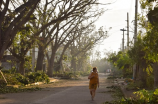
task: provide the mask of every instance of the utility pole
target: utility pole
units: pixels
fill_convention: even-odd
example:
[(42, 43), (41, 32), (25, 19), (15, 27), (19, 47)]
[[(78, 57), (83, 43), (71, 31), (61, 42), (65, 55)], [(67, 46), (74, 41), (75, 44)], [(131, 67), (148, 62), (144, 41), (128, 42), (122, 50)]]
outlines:
[(123, 31), (123, 38), (122, 42), (123, 46), (122, 44), (123, 53), (124, 51), (124, 31), (128, 31), (126, 30), (123, 28), (124, 29), (120, 29), (120, 31)]
[(124, 36), (123, 34), (122, 43), (122, 51), (124, 54)]
[(127, 50), (129, 50), (129, 14), (127, 12)]
[(134, 37), (134, 45), (137, 40), (137, 20), (138, 8), (138, 0), (135, 0), (135, 24)]
[[(134, 37), (134, 44), (135, 46), (135, 42), (137, 41), (137, 19), (138, 5), (138, 0), (135, 0), (135, 22), (134, 26), (135, 24)], [(137, 72), (136, 74), (137, 70), (137, 65), (136, 62), (133, 66), (133, 79), (136, 80), (136, 76)]]

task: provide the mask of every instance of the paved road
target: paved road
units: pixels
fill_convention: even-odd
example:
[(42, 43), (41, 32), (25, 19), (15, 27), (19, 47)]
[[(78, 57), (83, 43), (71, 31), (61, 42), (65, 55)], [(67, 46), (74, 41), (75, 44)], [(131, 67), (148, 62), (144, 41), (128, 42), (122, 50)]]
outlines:
[[(69, 87), (56, 93), (53, 93), (46, 96), (44, 96), (39, 99), (34, 100), (26, 102), (22, 102), (22, 100), (23, 99), (19, 98), (20, 100), (17, 102), (1, 103), (1, 101), (0, 100), (0, 104), (101, 104), (106, 101), (109, 101), (113, 99), (110, 94), (110, 93), (105, 92), (109, 89), (106, 89), (106, 86), (108, 86), (108, 83), (105, 83), (106, 78), (105, 76), (107, 75), (103, 74), (101, 74), (99, 75), (100, 79), (100, 86), (97, 90), (96, 92), (96, 96), (93, 102), (91, 99), (91, 98), (88, 87), (88, 80), (78, 81), (78, 84), (74, 85), (76, 86), (70, 87)], [(14, 100), (16, 100), (15, 98)]]

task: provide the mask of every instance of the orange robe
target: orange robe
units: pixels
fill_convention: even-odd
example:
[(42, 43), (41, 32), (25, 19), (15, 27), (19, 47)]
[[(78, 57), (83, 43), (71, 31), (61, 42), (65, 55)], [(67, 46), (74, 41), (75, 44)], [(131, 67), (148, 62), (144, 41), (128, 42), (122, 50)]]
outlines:
[(93, 76), (94, 74), (94, 77), (90, 79), (89, 85), (89, 89), (96, 89), (97, 88), (98, 80), (98, 73), (96, 73), (92, 72), (90, 76)]

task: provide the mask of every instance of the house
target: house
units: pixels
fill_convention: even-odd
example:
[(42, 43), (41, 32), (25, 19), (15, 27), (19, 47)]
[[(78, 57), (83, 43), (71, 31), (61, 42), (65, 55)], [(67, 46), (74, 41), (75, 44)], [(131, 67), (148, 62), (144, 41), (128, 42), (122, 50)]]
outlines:
[(14, 65), (16, 68), (18, 64), (17, 63), (18, 60), (13, 56), (11, 55), (4, 55), (1, 62), (2, 64), (0, 65), (4, 68), (1, 69), (11, 69)]

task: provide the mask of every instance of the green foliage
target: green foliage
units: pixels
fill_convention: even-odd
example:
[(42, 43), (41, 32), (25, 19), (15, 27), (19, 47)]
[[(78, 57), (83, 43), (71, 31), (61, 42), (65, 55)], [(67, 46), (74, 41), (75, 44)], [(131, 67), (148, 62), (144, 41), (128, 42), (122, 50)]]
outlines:
[(32, 63), (32, 57), (30, 56), (25, 56), (25, 61), (24, 68), (28, 70), (29, 72), (31, 70), (32, 66), (31, 61)]
[[(124, 97), (124, 95), (122, 91), (120, 86), (117, 86), (113, 85), (108, 87), (107, 88), (111, 89), (107, 92), (111, 92), (113, 97), (117, 98), (118, 99), (122, 99), (120, 98)], [(111, 104), (113, 103), (107, 102), (104, 103), (107, 104)]]
[(126, 86), (126, 90), (138, 90), (139, 89), (139, 85), (136, 83), (130, 83)]
[[(106, 73), (104, 72), (108, 69), (112, 69), (110, 67), (110, 61), (109, 63), (106, 59), (105, 61), (105, 58), (101, 58), (103, 59), (98, 59), (94, 60), (92, 64), (93, 66), (97, 66), (97, 67), (99, 71), (99, 72), (104, 73)], [(92, 69), (93, 68), (89, 69), (92, 70)]]
[(144, 100), (146, 102), (155, 102), (152, 104), (158, 103), (158, 89), (155, 89), (155, 91), (149, 91), (144, 89), (136, 92), (133, 93), (135, 94), (140, 98), (138, 99)]
[[(8, 83), (8, 84), (13, 85), (19, 85), (21, 83), (16, 79), (15, 74), (12, 74), (8, 73), (9, 71), (6, 73), (3, 72), (4, 75)], [(4, 79), (3, 78), (0, 74), (0, 79)]]
[(142, 81), (136, 80), (138, 81), (134, 81), (131, 79), (127, 78), (128, 81), (125, 81), (128, 83), (126, 87), (126, 90), (136, 90), (141, 89), (145, 86), (142, 85), (144, 85)]
[(153, 101), (149, 102), (145, 102), (144, 100), (138, 99), (126, 98), (124, 98), (120, 100), (115, 100), (110, 102), (106, 102), (102, 104), (156, 104), (156, 102), (151, 102)]
[(118, 59), (118, 57), (116, 57), (120, 54), (118, 53), (119, 54), (113, 53), (111, 53), (108, 58), (108, 61), (112, 62), (115, 66), (115, 63)]
[(122, 98), (118, 100), (108, 101), (102, 104), (157, 104), (158, 102), (158, 89), (157, 89), (154, 91), (148, 91), (144, 89), (136, 92), (134, 92), (135, 95), (136, 93), (138, 98), (134, 99), (136, 98)]
[(11, 93), (25, 92), (31, 92), (29, 91), (33, 92), (31, 91), (37, 91), (42, 89), (38, 87), (25, 88), (27, 87), (16, 88), (9, 86), (6, 87), (0, 87), (0, 94)]
[[(21, 73), (10, 73), (12, 72), (12, 68), (11, 70), (3, 70), (4, 75), (8, 83), (8, 84), (13, 85), (26, 85), (37, 82), (41, 81), (47, 83), (51, 82), (50, 81), (49, 76), (48, 78), (48, 74), (47, 76), (44, 72), (31, 72), (25, 75), (26, 76), (19, 74)], [(2, 75), (1, 77), (0, 75), (0, 79), (3, 79)]]
[(24, 76), (19, 73), (16, 73), (14, 77), (12, 78), (16, 78), (22, 85), (28, 85), (29, 83), (29, 78), (28, 78)]
[(109, 79), (115, 79), (119, 77), (114, 76), (110, 76), (106, 78)]
[(152, 7), (150, 3), (148, 1), (150, 0), (140, 0), (141, 8), (143, 9), (147, 9), (147, 7), (150, 11)]
[(146, 84), (148, 89), (153, 89), (154, 87), (154, 79), (153, 75), (151, 75), (147, 77), (146, 80)]
[(77, 71), (74, 73), (70, 71), (71, 72), (67, 71), (64, 71), (66, 72), (53, 72), (53, 76), (62, 78), (63, 79), (70, 79), (75, 78), (73, 79), (78, 79), (78, 76), (80, 76), (80, 73)]
[[(134, 62), (132, 63), (138, 63), (136, 64), (142, 65), (142, 62), (146, 62), (145, 57), (144, 59), (145, 54), (143, 41), (140, 36), (139, 38), (138, 36), (137, 41), (134, 46), (135, 47), (130, 48), (132, 49), (128, 51), (129, 58), (132, 58), (130, 59)], [(144, 66), (144, 63), (143, 64)]]
[(33, 83), (41, 81), (47, 83), (51, 82), (50, 81), (48, 76), (43, 72), (29, 72), (26, 76), (29, 80), (30, 83)]
[[(24, 85), (27, 85), (29, 83), (29, 79), (19, 73), (15, 73), (15, 70), (17, 69), (13, 68), (9, 70), (2, 70), (2, 72), (3, 72), (6, 79), (8, 83), (8, 84), (13, 85), (22, 85), (20, 84)], [(1, 76), (0, 76), (1, 79), (3, 77)]]
[(7, 84), (4, 79), (0, 79), (0, 88), (2, 88), (6, 87)]
[(109, 56), (108, 60), (113, 63), (114, 66), (118, 68), (118, 70), (121, 70), (123, 75), (123, 77), (131, 77), (132, 73), (131, 75), (132, 71), (131, 69), (133, 61), (131, 59), (128, 54), (120, 52), (117, 53), (119, 54), (116, 54), (114, 53)]
[(109, 58), (107, 59), (120, 69), (124, 69), (126, 62), (127, 64), (129, 60), (127, 58), (128, 56), (123, 54), (122, 52), (118, 52), (118, 54), (111, 54)]
[(76, 74), (80, 76), (89, 76), (91, 70), (89, 71), (77, 71), (77, 73)]
[(129, 70), (127, 70), (124, 74), (124, 78), (132, 78), (133, 77), (133, 73), (131, 69), (131, 71)]
[(158, 60), (158, 53), (157, 55), (158, 49), (157, 48), (158, 42), (158, 38), (157, 40), (158, 34), (157, 27), (153, 27), (150, 31), (148, 31), (146, 36), (144, 38), (144, 43), (145, 47), (144, 50), (146, 51), (146, 55), (145, 58), (152, 62), (157, 62)]
[(127, 54), (120, 56), (119, 60), (117, 62), (117, 66), (121, 71), (122, 69), (124, 79), (126, 77), (128, 77), (133, 78), (131, 77), (132, 73), (130, 72), (132, 72), (131, 68), (132, 64), (132, 62), (128, 55)]
[(89, 63), (87, 66), (86, 72), (90, 73), (92, 69), (92, 67)]

